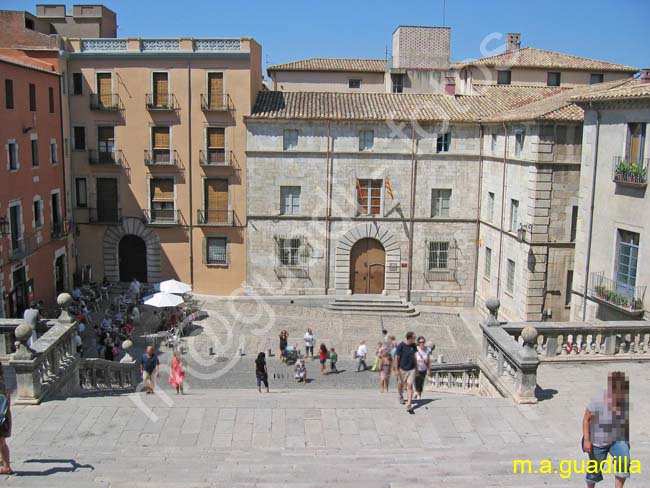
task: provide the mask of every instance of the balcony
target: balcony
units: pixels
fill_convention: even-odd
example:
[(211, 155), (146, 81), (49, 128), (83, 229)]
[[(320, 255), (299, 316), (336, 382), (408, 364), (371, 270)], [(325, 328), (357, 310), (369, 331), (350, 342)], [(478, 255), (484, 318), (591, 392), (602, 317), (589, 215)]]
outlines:
[(176, 150), (162, 149), (144, 150), (144, 161), (146, 166), (151, 167), (165, 167), (180, 166), (180, 158), (179, 158)]
[(124, 109), (120, 98), (118, 94), (90, 94), (90, 109), (94, 111), (105, 111), (114, 112)]
[(146, 223), (150, 225), (165, 226), (174, 226), (179, 224), (180, 220), (180, 211), (177, 209), (170, 210), (166, 210), (144, 209), (143, 211), (145, 218)]
[(122, 166), (122, 150), (115, 150), (110, 151), (100, 150), (88, 150), (88, 161), (90, 165), (115, 166)]
[(197, 220), (199, 225), (210, 226), (233, 226), (235, 221), (235, 215), (233, 210), (203, 209), (199, 209), (197, 212)]
[(173, 111), (177, 110), (179, 106), (176, 98), (173, 94), (169, 94), (157, 95), (153, 93), (147, 93), (146, 96), (146, 106), (147, 110), (152, 111)]
[(605, 277), (603, 272), (593, 272), (590, 276), (589, 296), (595, 301), (611, 307), (628, 315), (637, 316), (644, 314), (644, 306), (643, 302), (646, 289), (646, 286), (632, 286), (624, 285), (613, 280)]
[(70, 222), (67, 220), (52, 223), (51, 230), (51, 239), (61, 239), (69, 235), (70, 231)]
[(231, 99), (229, 95), (224, 93), (218, 96), (210, 97), (204, 94), (200, 94), (201, 104), (201, 109), (205, 112), (229, 112), (234, 110), (234, 106)]
[(620, 156), (615, 156), (613, 162), (613, 180), (617, 185), (639, 188), (645, 188), (647, 185), (647, 171), (650, 164), (650, 158), (646, 158), (639, 163), (634, 164), (628, 162)]
[(103, 206), (96, 208), (88, 207), (88, 223), (109, 224), (116, 224), (121, 222), (121, 209), (116, 206)]
[(9, 252), (9, 261), (18, 261), (23, 259), (32, 254), (37, 250), (38, 246), (39, 233), (34, 233), (29, 235), (20, 237), (16, 239), (11, 238)]
[(238, 168), (238, 164), (233, 152), (217, 149), (208, 149), (206, 150), (200, 150), (199, 165), (205, 167), (221, 167)]

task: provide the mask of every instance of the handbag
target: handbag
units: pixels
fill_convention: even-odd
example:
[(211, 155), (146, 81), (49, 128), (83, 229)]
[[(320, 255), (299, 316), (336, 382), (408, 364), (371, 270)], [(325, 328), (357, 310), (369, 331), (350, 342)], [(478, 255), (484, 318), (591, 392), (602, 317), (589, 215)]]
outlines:
[(5, 423), (7, 419), (7, 415), (9, 407), (9, 399), (6, 395), (2, 394), (0, 394), (0, 426), (4, 424)]

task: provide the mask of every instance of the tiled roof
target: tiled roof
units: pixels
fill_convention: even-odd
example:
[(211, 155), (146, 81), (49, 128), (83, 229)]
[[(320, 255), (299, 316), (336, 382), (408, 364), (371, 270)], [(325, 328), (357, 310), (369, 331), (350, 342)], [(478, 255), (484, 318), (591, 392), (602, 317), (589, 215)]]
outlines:
[(55, 66), (51, 63), (28, 57), (30, 56), (25, 55), (23, 51), (11, 49), (6, 49), (0, 48), (0, 61), (2, 61), (23, 67), (51, 73), (57, 74)]
[(356, 72), (385, 72), (386, 61), (382, 59), (359, 59), (337, 58), (310, 58), (287, 63), (274, 65), (267, 68), (267, 72), (276, 71), (333, 71)]
[(435, 121), (472, 122), (483, 120), (514, 107), (519, 107), (548, 96), (564, 91), (565, 89), (542, 87), (490, 86), (483, 89), (480, 94), (468, 96), (451, 96), (440, 94), (347, 93), (305, 92), (259, 92), (250, 117), (254, 119), (355, 120)]
[(571, 55), (540, 49), (530, 47), (527, 47), (516, 50), (496, 55), (459, 63), (454, 63), (454, 67), (458, 69), (463, 66), (469, 65), (493, 67), (509, 67), (578, 70), (587, 70), (603, 72), (617, 72), (634, 73), (639, 70), (633, 67)]
[(571, 101), (577, 102), (600, 101), (633, 100), (646, 100), (650, 99), (650, 83), (646, 82), (645, 83), (637, 79), (633, 79), (613, 87), (600, 87), (600, 89), (590, 91), (590, 92), (574, 96)]

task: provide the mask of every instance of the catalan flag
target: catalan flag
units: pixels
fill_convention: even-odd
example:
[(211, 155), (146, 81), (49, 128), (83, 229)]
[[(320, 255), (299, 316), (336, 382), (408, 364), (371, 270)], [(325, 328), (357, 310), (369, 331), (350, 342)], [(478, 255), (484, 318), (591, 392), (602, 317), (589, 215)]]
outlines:
[(394, 200), (394, 197), (390, 181), (388, 176), (386, 176), (385, 181), (385, 188), (386, 194), (392, 199), (390, 200)]
[(356, 189), (358, 194), (358, 198), (360, 202), (363, 198), (363, 192), (360, 183), (359, 179), (357, 177), (356, 182)]

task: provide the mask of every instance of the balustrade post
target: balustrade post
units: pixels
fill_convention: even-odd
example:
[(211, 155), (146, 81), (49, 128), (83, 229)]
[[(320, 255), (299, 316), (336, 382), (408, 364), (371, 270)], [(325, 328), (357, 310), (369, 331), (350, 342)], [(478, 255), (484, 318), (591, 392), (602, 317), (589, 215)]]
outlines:
[[(605, 343), (604, 347), (605, 351), (604, 353), (608, 355), (615, 355), (617, 347), (618, 337), (615, 332), (609, 332), (605, 339)], [(601, 351), (602, 354), (602, 348)]]
[(557, 334), (552, 336), (547, 336), (546, 345), (546, 357), (555, 357), (557, 354), (558, 338)]
[(524, 342), (522, 349), (518, 352), (519, 360), (518, 370), (515, 377), (515, 399), (520, 403), (536, 403), (537, 401), (535, 394), (537, 383), (536, 377), (539, 360), (535, 347), (538, 334), (537, 330), (533, 327), (525, 327), (522, 331), (521, 336)]

